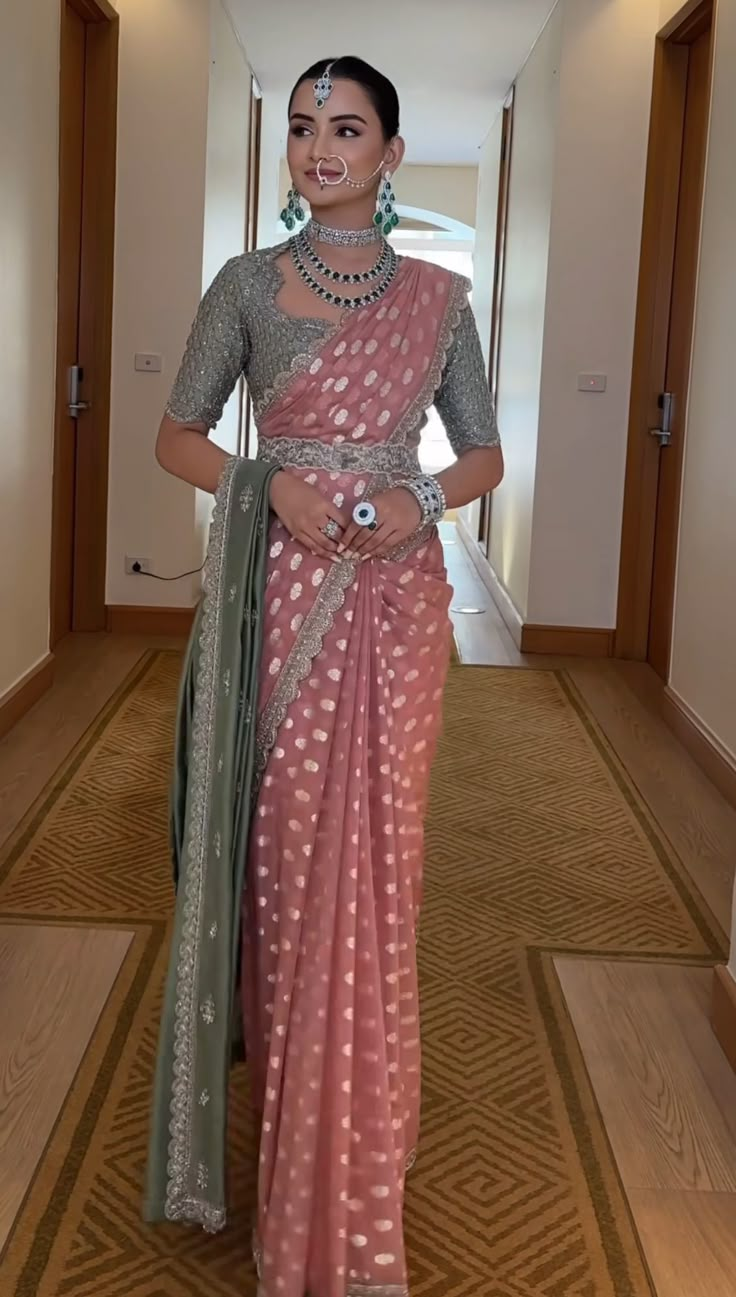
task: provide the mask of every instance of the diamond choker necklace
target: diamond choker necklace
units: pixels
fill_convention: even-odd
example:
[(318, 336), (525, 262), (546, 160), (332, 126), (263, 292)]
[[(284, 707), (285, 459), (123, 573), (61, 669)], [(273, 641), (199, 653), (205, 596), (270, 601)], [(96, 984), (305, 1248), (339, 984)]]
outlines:
[(383, 237), (381, 228), (374, 225), (364, 230), (335, 229), (327, 227), (312, 219), (306, 227), (304, 232), (308, 235), (312, 242), (320, 242), (333, 246), (346, 248), (363, 247), (379, 241)]

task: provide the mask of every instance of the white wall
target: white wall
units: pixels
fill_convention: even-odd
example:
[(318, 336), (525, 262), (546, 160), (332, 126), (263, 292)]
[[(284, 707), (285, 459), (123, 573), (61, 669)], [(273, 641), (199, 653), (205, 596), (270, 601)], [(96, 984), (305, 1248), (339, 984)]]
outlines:
[[(142, 4), (137, 0), (118, 0), (120, 15), (119, 115), (108, 541), (107, 599), (109, 604), (188, 605), (196, 587), (190, 579), (165, 584), (124, 575), (124, 554), (148, 558), (156, 572), (167, 576), (196, 567), (200, 560), (197, 544), (194, 489), (163, 473), (154, 460), (154, 446), (157, 429), (201, 293), (210, 40), (209, 8), (198, 0), (159, 0), (154, 4)], [(160, 352), (164, 359), (162, 374), (138, 374), (133, 370), (136, 351)]]
[[(207, 131), (202, 289), (206, 290), (219, 270), (229, 258), (243, 253), (246, 243), (249, 138), (251, 101), (251, 73), (246, 54), (222, 0), (210, 0), (210, 38), (211, 44)], [(221, 421), (210, 437), (230, 453), (238, 453), (241, 381), (227, 403)], [(197, 549), (202, 558), (205, 554), (213, 502), (212, 495), (197, 491), (196, 501)]]
[[(615, 624), (628, 419), (655, 38), (658, 22), (656, 5), (635, 0), (564, 0), (560, 104), (552, 216), (528, 616), (532, 624), (612, 628)], [(608, 374), (608, 387), (604, 396), (577, 392), (577, 374), (590, 371)]]
[(478, 327), (486, 365), (490, 364), (490, 345), (492, 321), (492, 306), (497, 230), (498, 194), (503, 123), (503, 114), (498, 114), (482, 147), (478, 172), (475, 225), (476, 231), (473, 259), (473, 307)]
[[(506, 460), (506, 478), (494, 497), (490, 562), (523, 620), (530, 624), (607, 628), (615, 626), (629, 401), (655, 41), (661, 18), (660, 0), (561, 0), (517, 82), (499, 384), (498, 413)], [(577, 375), (592, 371), (607, 374), (607, 392), (598, 396), (577, 392)]]
[(262, 100), (261, 155), (257, 242), (261, 249), (278, 243), (284, 237), (280, 224), (280, 213), (283, 207), (281, 192), (281, 163), (285, 155), (287, 134), (287, 105), (282, 93), (264, 92)]
[[(705, 186), (701, 255), (686, 437), (670, 687), (692, 717), (728, 761), (736, 762), (736, 607), (733, 576), (736, 563), (736, 439), (733, 432), (731, 374), (733, 367), (733, 304), (736, 294), (736, 177), (733, 166), (733, 123), (736, 118), (736, 9), (728, 2), (717, 5), (714, 58), (712, 112)], [(734, 894), (729, 971), (736, 980), (736, 889)], [(661, 21), (663, 25), (680, 9), (677, 0), (661, 0)]]
[(397, 172), (395, 184), (398, 202), (407, 206), (436, 212), (450, 217), (472, 228), (475, 224), (478, 182), (478, 168), (467, 166), (428, 166), (411, 164), (410, 158)]
[(251, 74), (246, 55), (222, 0), (210, 0), (210, 40), (211, 44), (207, 124), (204, 241), (202, 288), (206, 289), (227, 259), (244, 251), (247, 214), (248, 160), (251, 96)]
[(728, 3), (718, 5), (711, 128), (707, 167), (693, 360), (686, 438), (671, 676), (672, 689), (736, 764), (736, 458), (732, 382), (734, 363), (734, 302), (736, 298), (736, 173), (734, 169), (733, 129), (736, 118), (736, 8)]
[(505, 477), (493, 500), (491, 564), (523, 619), (527, 618), (543, 343), (544, 339), (551, 212), (555, 170), (562, 19), (562, 8), (557, 6), (517, 83), (514, 118), (497, 415), (504, 447)]
[(55, 362), (58, 186), (59, 6), (57, 0), (38, 0), (34, 5), (9, 3), (0, 7), (0, 337), (0, 538), (0, 604), (4, 615), (0, 640), (0, 698), (47, 655), (48, 645)]
[[(503, 118), (501, 113), (496, 119), (482, 148), (477, 176), (476, 212), (473, 221), (476, 231), (473, 259), (473, 306), (487, 368), (489, 367), (493, 288), (497, 227), (499, 181)], [(478, 535), (481, 503), (476, 501), (460, 511), (470, 535), (475, 539)]]

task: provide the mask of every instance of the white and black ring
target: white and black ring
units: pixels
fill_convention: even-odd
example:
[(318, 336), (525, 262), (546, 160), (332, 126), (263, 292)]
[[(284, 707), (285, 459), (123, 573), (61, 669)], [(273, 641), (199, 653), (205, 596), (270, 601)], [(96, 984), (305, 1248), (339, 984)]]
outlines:
[(370, 531), (375, 531), (378, 525), (377, 512), (375, 507), (370, 501), (362, 501), (356, 505), (353, 511), (353, 521), (359, 526), (365, 528)]
[(341, 529), (337, 521), (330, 518), (322, 529), (323, 534), (330, 540), (335, 540), (340, 536)]

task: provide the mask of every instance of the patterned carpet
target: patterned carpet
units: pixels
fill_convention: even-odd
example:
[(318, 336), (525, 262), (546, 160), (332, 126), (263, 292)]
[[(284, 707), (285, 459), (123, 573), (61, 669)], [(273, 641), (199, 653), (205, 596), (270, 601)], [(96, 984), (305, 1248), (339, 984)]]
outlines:
[[(451, 672), (446, 705), (446, 730), (436, 767), (428, 839), (427, 899), (421, 936), (425, 1053), (424, 1127), (419, 1162), (412, 1176), (407, 1207), (414, 1297), (644, 1297), (652, 1291), (553, 968), (553, 952), (712, 961), (721, 955), (719, 939), (670, 850), (563, 673), (461, 667)], [(248, 1256), (252, 1147), (242, 1070), (233, 1075), (232, 1218), (227, 1232), (214, 1238), (178, 1227), (145, 1228), (139, 1217), (149, 1095), (170, 903), (165, 804), (178, 659), (172, 652), (147, 656), (33, 810), (0, 864), (0, 916), (6, 921), (72, 922), (134, 930), (132, 947), (52, 1136), (0, 1265), (0, 1288), (6, 1297), (253, 1297), (255, 1287)]]

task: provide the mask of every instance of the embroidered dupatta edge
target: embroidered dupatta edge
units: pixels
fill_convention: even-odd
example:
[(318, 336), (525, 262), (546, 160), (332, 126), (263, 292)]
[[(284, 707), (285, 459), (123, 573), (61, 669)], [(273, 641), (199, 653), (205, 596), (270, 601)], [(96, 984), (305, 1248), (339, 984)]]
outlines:
[[(215, 498), (202, 600), (186, 659), (178, 707), (186, 707), (191, 672), (195, 683), (190, 727), (180, 718), (187, 736), (186, 811), (181, 831), (174, 834), (174, 845), (182, 847), (174, 929), (159, 1040), (144, 1215), (148, 1221), (179, 1220), (197, 1223), (210, 1233), (222, 1229), (226, 1220), (225, 1181), (227, 1102), (235, 958), (239, 934), (242, 865), (236, 861), (247, 827), (234, 821), (248, 815), (251, 798), (241, 785), (253, 760), (254, 734), (250, 721), (257, 704), (258, 668), (264, 595), (269, 507), (268, 488), (274, 469), (233, 457), (225, 465)], [(240, 694), (240, 678), (247, 675), (248, 698)], [(207, 1087), (202, 1086), (201, 1069), (206, 1069)], [(239, 697), (228, 702), (236, 687)]]

